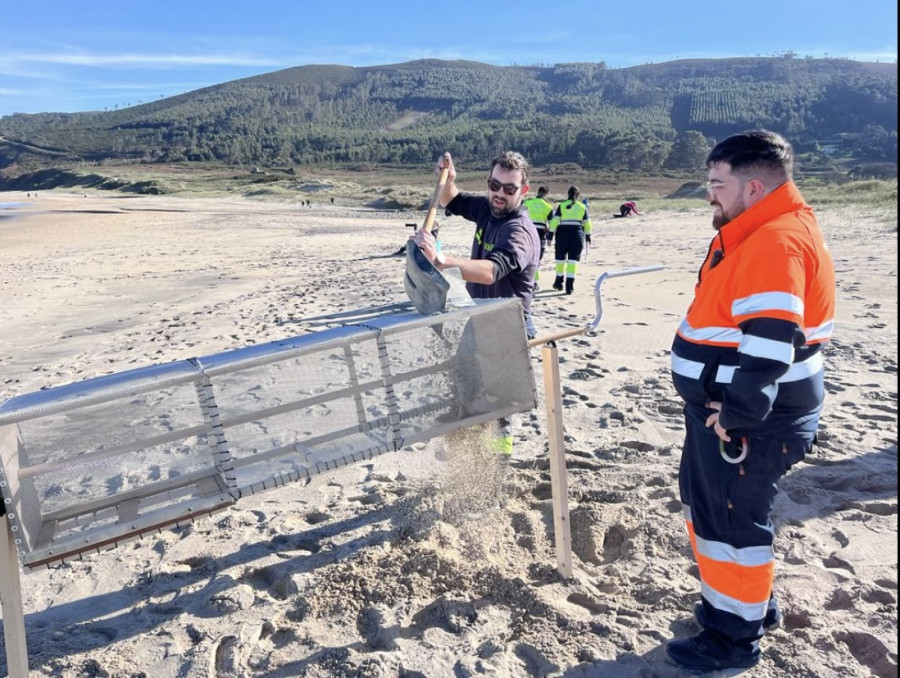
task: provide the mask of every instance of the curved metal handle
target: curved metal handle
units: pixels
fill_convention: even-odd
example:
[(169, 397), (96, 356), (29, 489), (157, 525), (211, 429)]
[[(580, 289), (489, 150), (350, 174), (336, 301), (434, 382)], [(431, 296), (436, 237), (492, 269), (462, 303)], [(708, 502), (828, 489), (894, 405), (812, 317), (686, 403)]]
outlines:
[(594, 291), (596, 311), (595, 317), (591, 323), (585, 326), (561, 331), (529, 340), (527, 344), (529, 348), (549, 343), (561, 339), (588, 333), (595, 329), (602, 317), (603, 311), (601, 293), (601, 288), (604, 281), (609, 278), (631, 275), (661, 270), (663, 269), (663, 265), (653, 265), (649, 266), (637, 267), (607, 272), (600, 275), (594, 285)]
[(662, 265), (654, 265), (650, 266), (638, 267), (607, 272), (598, 277), (594, 287), (595, 303), (596, 308), (594, 320), (588, 326), (587, 331), (593, 330), (599, 323), (602, 317), (603, 311), (601, 293), (601, 288), (604, 281), (609, 278), (624, 276), (656, 271), (664, 269)]

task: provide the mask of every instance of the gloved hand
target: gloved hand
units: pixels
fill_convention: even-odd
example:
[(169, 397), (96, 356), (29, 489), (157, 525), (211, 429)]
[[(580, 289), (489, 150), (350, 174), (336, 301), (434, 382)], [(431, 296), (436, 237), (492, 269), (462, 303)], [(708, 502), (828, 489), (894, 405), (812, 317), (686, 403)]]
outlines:
[(591, 243), (591, 235), (589, 234), (585, 234), (585, 240), (588, 245), (592, 244)]
[(548, 231), (547, 235), (546, 236), (546, 240), (547, 246), (551, 244), (553, 239), (554, 233)]

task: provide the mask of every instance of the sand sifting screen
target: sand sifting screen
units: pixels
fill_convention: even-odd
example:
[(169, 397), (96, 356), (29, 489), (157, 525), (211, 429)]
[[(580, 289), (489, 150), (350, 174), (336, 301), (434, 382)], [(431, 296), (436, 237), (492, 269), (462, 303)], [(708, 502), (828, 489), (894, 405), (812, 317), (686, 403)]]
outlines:
[(0, 489), (22, 563), (35, 567), (97, 549), (226, 507), (245, 496), (513, 413), (535, 408), (536, 394), (520, 305), (516, 300), (492, 300), (436, 316), (393, 314), (272, 343), (105, 376), (10, 399), (0, 406)]

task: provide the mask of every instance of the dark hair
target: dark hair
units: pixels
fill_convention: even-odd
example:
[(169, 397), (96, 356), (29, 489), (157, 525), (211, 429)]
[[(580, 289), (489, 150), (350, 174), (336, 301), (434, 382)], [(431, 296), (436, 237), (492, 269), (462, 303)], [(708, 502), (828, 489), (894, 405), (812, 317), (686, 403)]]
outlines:
[(568, 199), (573, 201), (577, 199), (580, 194), (578, 187), (574, 186), (570, 186), (568, 190)]
[(537, 193), (538, 197), (541, 197), (548, 194), (549, 192), (548, 188), (545, 186), (540, 186)]
[(529, 166), (527, 160), (519, 152), (508, 151), (496, 157), (491, 161), (490, 173), (496, 165), (508, 171), (515, 170), (521, 170), (522, 174), (522, 179), (523, 185), (528, 183), (528, 174)]
[(730, 136), (715, 146), (710, 152), (706, 160), (707, 168), (719, 163), (726, 163), (730, 165), (732, 173), (746, 176), (752, 174), (761, 174), (779, 184), (792, 178), (794, 159), (792, 145), (779, 134), (763, 129), (747, 131)]

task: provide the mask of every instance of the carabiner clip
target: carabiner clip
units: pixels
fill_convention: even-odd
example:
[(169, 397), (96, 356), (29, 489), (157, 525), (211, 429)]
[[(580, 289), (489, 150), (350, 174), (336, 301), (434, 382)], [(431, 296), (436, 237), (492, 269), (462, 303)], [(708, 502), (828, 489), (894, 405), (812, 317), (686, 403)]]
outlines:
[(747, 437), (741, 437), (741, 449), (740, 453), (736, 458), (729, 455), (726, 449), (725, 441), (720, 438), (719, 441), (719, 449), (721, 457), (727, 462), (733, 464), (739, 464), (745, 460), (749, 451), (749, 445)]

